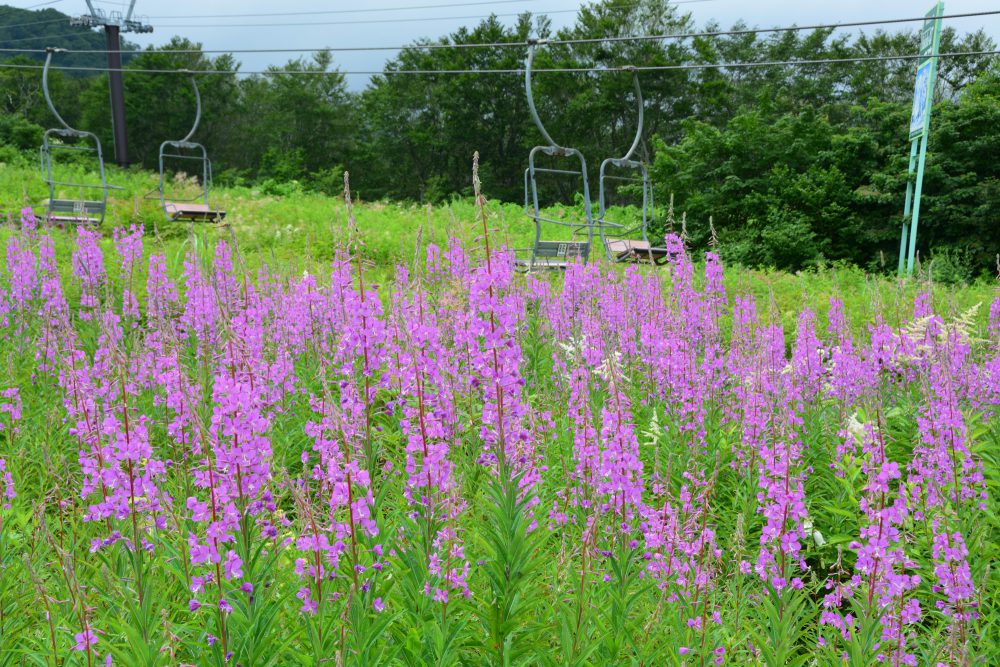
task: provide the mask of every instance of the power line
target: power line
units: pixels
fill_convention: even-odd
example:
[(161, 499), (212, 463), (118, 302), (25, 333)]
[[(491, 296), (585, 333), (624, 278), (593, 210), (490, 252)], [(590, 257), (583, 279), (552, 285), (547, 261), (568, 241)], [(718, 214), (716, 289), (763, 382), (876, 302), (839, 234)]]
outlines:
[[(916, 17), (796, 26), (696, 32), (654, 35), (618, 36), (598, 38), (580, 38), (544, 41), (549, 45), (567, 45), (633, 41), (678, 40), (693, 38), (714, 37), (824, 29), (838, 29), (925, 21), (926, 17)], [(527, 43), (520, 41), (482, 43), (418, 43), (402, 46), (324, 47), (316, 48), (259, 48), (237, 49), (159, 49), (155, 53), (196, 54), (249, 53), (303, 53), (324, 51), (337, 52), (381, 51), (397, 51), (407, 49), (447, 49), (525, 47)], [(938, 17), (943, 20), (999, 15), (1000, 10), (950, 14)], [(101, 49), (69, 49), (69, 53), (92, 54), (109, 52)], [(0, 48), (0, 52), (38, 52), (34, 50)], [(322, 25), (314, 22), (307, 25)]]
[[(454, 21), (461, 20), (483, 20), (489, 18), (509, 18), (522, 16), (524, 12), (515, 13), (492, 13), (488, 16), (478, 15), (431, 17), (426, 16), (384, 19), (366, 19), (354, 20), (263, 23), (242, 23), (204, 24), (200, 23), (190, 24), (156, 24), (162, 28), (256, 28), (287, 27), (356, 25)], [(564, 10), (538, 11), (537, 15), (544, 15), (576, 13), (579, 9), (568, 9)]]
[[(917, 17), (821, 24), (767, 28), (737, 29), (722, 31), (711, 31), (670, 35), (656, 35), (626, 36), (599, 38), (586, 38), (563, 40), (547, 40), (546, 44), (572, 44), (613, 43), (625, 41), (644, 41), (666, 39), (680, 39), (706, 37), (735, 36), (768, 33), (777, 33), (808, 30), (822, 30), (827, 29), (834, 30), (846, 28), (896, 24), (911, 22), (922, 22), (929, 19), (925, 16)], [(1000, 10), (962, 13), (938, 16), (938, 20), (976, 17), (991, 16), (1000, 14)]]
[[(61, 38), (80, 36), (89, 33), (93, 34), (90, 29), (81, 29), (80, 31), (55, 35), (34, 36), (8, 40), (4, 40), (4, 43), (11, 43), (47, 39), (63, 39)], [(23, 53), (45, 53), (45, 49), (7, 48), (0, 48), (0, 52)], [(136, 51), (124, 51), (123, 49), (122, 54), (139, 53)], [(95, 53), (107, 53), (107, 51), (95, 51)]]
[(25, 7), (19, 9), (26, 10), (31, 10), (39, 7), (57, 4), (65, 0), (49, 0), (49, 1), (36, 4)]
[[(945, 58), (999, 55), (1000, 50), (983, 50), (979, 51), (948, 52), (930, 56), (919, 54), (908, 54), (801, 60), (745, 61), (722, 63), (697, 63), (670, 65), (615, 67), (609, 68), (598, 67), (550, 68), (532, 69), (536, 73), (615, 73), (635, 71), (645, 71), (649, 72), (683, 70), (722, 69), (740, 69), (766, 67), (840, 64), (883, 61), (904, 61), (926, 58)], [(277, 69), (258, 71), (218, 70), (196, 70), (195, 74), (228, 75), (265, 75), (269, 76), (294, 75), (332, 76), (337, 75), (394, 76), (398, 75), (509, 74), (524, 74), (524, 68), (504, 69), (458, 69), (361, 71), (285, 70)], [(165, 74), (190, 73), (185, 69), (158, 69), (126, 68), (116, 69), (82, 66), (52, 66), (51, 69), (74, 71), (89, 71), (100, 72), (117, 71), (142, 74)], [(0, 63), (0, 68), (43, 70), (43, 65), (28, 65)]]
[[(148, 19), (189, 19), (212, 18), (240, 18), (282, 16), (296, 16), (361, 13), (431, 9), (438, 8), (447, 8), (532, 2), (536, 0), (479, 0), (472, 2), (458, 2), (400, 7), (367, 8), (344, 10), (326, 10), (295, 12), (253, 13), (190, 15), (177, 15), (144, 17)], [(60, 18), (4, 26), (5, 29), (31, 26), (64, 21), (64, 18)], [(106, 0), (94, 0), (105, 4), (118, 5), (124, 6), (123, 3)], [(685, 3), (715, 1), (713, 0), (681, 0)], [(167, 25), (163, 27), (188, 27), (181, 25)], [(42, 4), (53, 4), (64, 0), (55, 0), (51, 2)], [(313, 25), (310, 23), (294, 25)]]
[(69, 18), (64, 16), (56, 19), (49, 19), (16, 24), (0, 26), (0, 29), (5, 30), (9, 30), (17, 28), (57, 23), (66, 23)]
[[(404, 7), (380, 8), (369, 8), (345, 10), (321, 10), (309, 12), (285, 12), (250, 14), (180, 15), (143, 18), (194, 19), (205, 18), (291, 16), (382, 12), (415, 9), (424, 9), (534, 2), (536, 0), (481, 0), (474, 2), (464, 2)], [(483, 19), (494, 16), (507, 18), (520, 15), (520, 13), (497, 14), (493, 13), (489, 15), (438, 17), (415, 17), (405, 18), (326, 22), (266, 23), (240, 24), (163, 24), (164, 28), (215, 27), (248, 27), (334, 25), (377, 23), (392, 23), (422, 21)], [(7, 29), (60, 22), (65, 19), (51, 19), (43, 21), (38, 21), (4, 26)], [(541, 15), (575, 12), (579, 9), (532, 12)], [(638, 0), (608, 7), (614, 8), (635, 7), (641, 3)], [(717, 0), (679, 0), (674, 4), (686, 4), (712, 2)], [(108, 4), (122, 4), (106, 0), (94, 0)]]
[[(764, 33), (777, 33), (793, 31), (828, 29), (833, 30), (845, 28), (895, 24), (928, 20), (924, 15), (919, 17), (796, 26), (765, 28), (755, 28), (658, 35), (584, 38), (563, 40), (550, 40), (548, 44), (579, 44), (658, 39), (672, 39), (700, 37), (739, 36)], [(521, 16), (524, 12), (503, 14), (493, 13), (489, 17), (480, 16), (420, 17), (321, 22), (249, 23), (202, 24), (159, 24), (164, 28), (215, 28), (238, 27), (283, 27), (329, 25), (348, 25), (382, 23), (397, 23), (481, 19), (493, 17), (506, 18)], [(937, 18), (943, 19), (979, 17), (1000, 14), (1000, 10), (945, 15)], [(537, 15), (576, 13), (579, 9), (537, 11)]]
[[(165, 15), (147, 17), (153, 19), (190, 19), (213, 18), (239, 18), (316, 15), (378, 13), (390, 11), (404, 11), (473, 6), (507, 4), (530, 2), (535, 0), (484, 0), (484, 1), (388, 7), (290, 12), (256, 13), (180, 15)], [(671, 5), (697, 4), (718, 1), (716, 0), (677, 0)], [(640, 2), (632, 2), (622, 6), (637, 6)], [(554, 13), (552, 12), (534, 12), (538, 13)]]
[(150, 16), (149, 19), (188, 19), (211, 18), (243, 18), (281, 16), (295, 16), (341, 14), (368, 13), (376, 13), (388, 11), (401, 11), (488, 5), (523, 3), (531, 2), (535, 0), (486, 0), (474, 2), (458, 2), (424, 5), (352, 9), (306, 11), (292, 12), (255, 13), (188, 15), (172, 15)]

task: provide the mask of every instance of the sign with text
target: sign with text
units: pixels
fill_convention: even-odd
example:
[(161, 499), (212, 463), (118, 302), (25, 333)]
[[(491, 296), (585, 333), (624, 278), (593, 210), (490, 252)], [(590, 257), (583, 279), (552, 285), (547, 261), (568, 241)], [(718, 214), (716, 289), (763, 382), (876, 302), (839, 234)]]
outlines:
[(934, 75), (937, 67), (936, 58), (939, 49), (941, 21), (940, 17), (943, 13), (943, 4), (939, 3), (927, 13), (921, 32), (920, 47), (920, 56), (915, 83), (913, 104), (911, 112), (909, 134), (911, 139), (920, 138), (928, 130), (930, 108), (933, 102), (933, 95)]
[(931, 72), (932, 62), (926, 61), (918, 68), (917, 73), (910, 122), (910, 135), (911, 139), (923, 134), (930, 106), (932, 101), (931, 80)]

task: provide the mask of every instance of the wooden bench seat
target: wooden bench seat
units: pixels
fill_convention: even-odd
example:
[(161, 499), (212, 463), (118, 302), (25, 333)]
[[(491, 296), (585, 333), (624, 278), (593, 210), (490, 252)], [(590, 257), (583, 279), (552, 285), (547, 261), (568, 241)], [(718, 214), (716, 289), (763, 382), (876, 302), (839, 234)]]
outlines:
[(225, 219), (226, 211), (215, 209), (206, 204), (183, 202), (166, 202), (164, 207), (167, 214), (173, 220), (208, 221), (218, 219)]
[(529, 248), (525, 252), (533, 252), (533, 261), (531, 257), (517, 259), (515, 263), (518, 268), (526, 270), (555, 269), (564, 269), (573, 261), (581, 260), (586, 262), (590, 249), (590, 243), (586, 241), (539, 241), (533, 249)]
[(667, 258), (667, 250), (663, 247), (654, 247), (648, 241), (621, 239), (616, 239), (607, 242), (609, 253), (618, 261), (650, 261), (660, 264)]
[(63, 200), (55, 199), (48, 202), (46, 217), (48, 221), (58, 224), (100, 224), (106, 207), (103, 201)]

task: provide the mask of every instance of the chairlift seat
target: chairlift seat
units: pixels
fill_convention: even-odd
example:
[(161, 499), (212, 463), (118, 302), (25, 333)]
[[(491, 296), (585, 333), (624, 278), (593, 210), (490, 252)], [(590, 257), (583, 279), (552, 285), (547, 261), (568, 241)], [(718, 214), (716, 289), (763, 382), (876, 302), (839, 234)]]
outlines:
[(225, 218), (226, 212), (204, 204), (185, 202), (174, 202), (166, 201), (163, 208), (171, 220), (208, 221), (217, 219), (221, 220)]
[[(193, 72), (183, 70), (189, 75), (196, 102), (196, 111), (193, 125), (185, 137), (179, 140), (168, 140), (161, 143), (159, 150), (159, 185), (144, 196), (148, 199), (158, 199), (167, 221), (213, 221), (225, 219), (226, 212), (210, 205), (210, 191), (212, 180), (212, 166), (206, 150), (202, 144), (191, 141), (200, 123), (202, 111), (200, 92)], [(198, 195), (187, 199), (183, 193), (175, 192), (171, 197), (167, 195), (165, 159), (192, 161), (201, 166), (200, 177), (195, 183), (201, 185)], [(191, 151), (190, 155), (183, 151)]]
[(516, 268), (527, 270), (546, 269), (564, 269), (575, 260), (586, 261), (589, 255), (591, 242), (583, 241), (540, 241), (532, 248), (526, 249), (526, 253), (533, 250), (532, 257), (515, 259)]
[(52, 199), (48, 204), (46, 217), (50, 221), (62, 224), (100, 224), (106, 208), (104, 201), (85, 201)]
[(643, 240), (616, 239), (607, 241), (608, 252), (614, 257), (615, 261), (634, 261), (639, 262), (647, 260), (661, 265), (667, 258), (668, 254), (666, 247), (654, 247), (650, 242)]
[[(60, 49), (48, 48), (42, 75), (42, 90), (47, 106), (61, 127), (47, 129), (42, 135), (42, 144), (38, 150), (43, 177), (48, 188), (48, 199), (45, 205), (45, 214), (48, 221), (60, 224), (101, 224), (107, 211), (108, 189), (113, 188), (106, 181), (102, 150), (99, 138), (93, 133), (75, 129), (68, 124), (55, 108), (48, 88), (48, 77), (53, 56), (56, 52), (64, 52)], [(54, 154), (68, 151), (91, 156), (96, 159), (96, 165), (100, 178), (99, 182), (70, 182), (54, 174)], [(74, 199), (60, 199), (57, 191), (61, 189), (80, 191), (81, 195)], [(88, 191), (90, 197), (100, 197), (99, 200), (83, 198), (83, 191)]]

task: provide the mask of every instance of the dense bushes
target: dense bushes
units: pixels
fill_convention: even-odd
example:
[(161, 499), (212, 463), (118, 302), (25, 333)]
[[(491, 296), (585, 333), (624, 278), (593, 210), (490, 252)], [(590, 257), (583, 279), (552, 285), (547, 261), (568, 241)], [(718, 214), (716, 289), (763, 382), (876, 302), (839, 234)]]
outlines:
[[(730, 260), (748, 264), (794, 269), (827, 261), (846, 260), (864, 266), (896, 265), (907, 165), (907, 104), (871, 101), (844, 114), (835, 106), (791, 112), (772, 117), (758, 110), (742, 111), (721, 129), (700, 121), (686, 123), (683, 137), (676, 145), (659, 144), (654, 171), (662, 197), (673, 193), (677, 209), (687, 213), (688, 231), (694, 243), (705, 243), (712, 220)], [(935, 108), (925, 177), (918, 245), (924, 257), (937, 255), (950, 266), (961, 266), (970, 275), (992, 270), (1000, 240), (997, 224), (1000, 201), (1000, 77), (988, 73), (967, 87), (956, 99), (943, 101)]]

